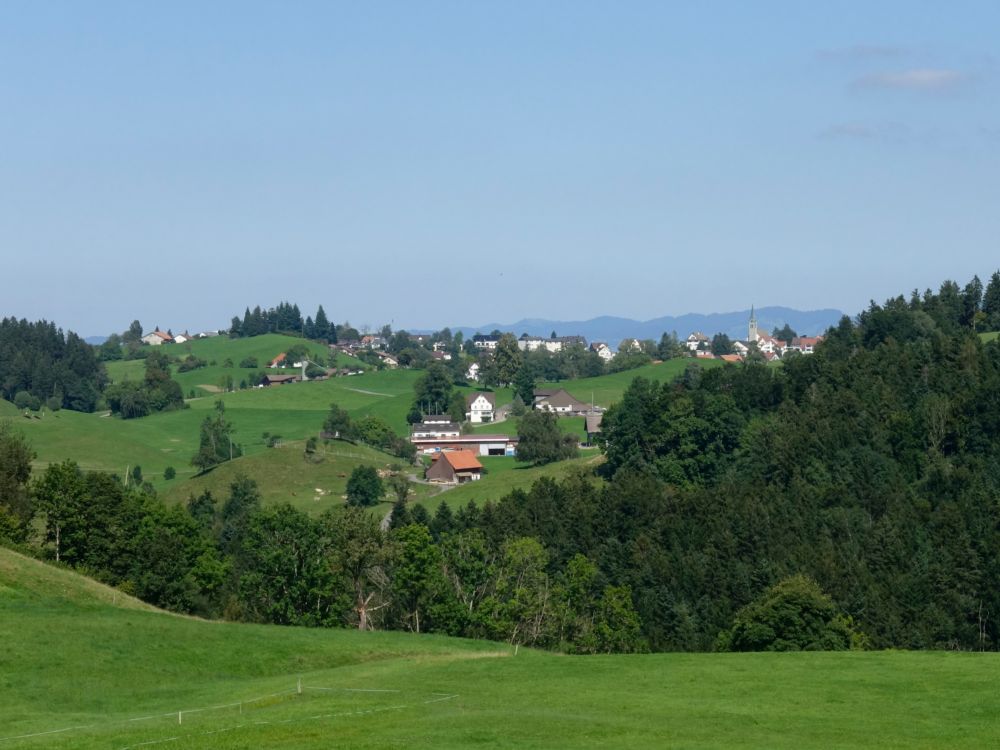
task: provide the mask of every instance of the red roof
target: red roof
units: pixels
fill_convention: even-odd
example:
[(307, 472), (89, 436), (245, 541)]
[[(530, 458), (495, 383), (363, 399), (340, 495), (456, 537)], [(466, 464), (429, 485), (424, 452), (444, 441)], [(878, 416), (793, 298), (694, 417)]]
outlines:
[(450, 451), (442, 454), (455, 471), (482, 469), (482, 465), (471, 451), (462, 450), (458, 451)]

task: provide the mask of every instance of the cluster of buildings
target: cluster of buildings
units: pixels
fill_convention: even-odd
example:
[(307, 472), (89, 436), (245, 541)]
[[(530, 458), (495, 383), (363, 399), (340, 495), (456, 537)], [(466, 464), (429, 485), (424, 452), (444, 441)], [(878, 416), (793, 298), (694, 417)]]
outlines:
[[(426, 474), (428, 481), (458, 483), (477, 480), (482, 475), (478, 457), (489, 456), (502, 456), (513, 457), (517, 453), (518, 437), (514, 435), (479, 433), (463, 433), (461, 425), (456, 423), (447, 415), (426, 415), (422, 422), (411, 427), (410, 439), (419, 453), (430, 457), (433, 461)], [(581, 401), (563, 389), (539, 389), (534, 392), (533, 407), (537, 410), (550, 412), (560, 416), (584, 416), (589, 443), (600, 430), (603, 409)], [(490, 423), (497, 420), (496, 398), (493, 392), (476, 392), (466, 397), (466, 421), (472, 424)]]
[(773, 336), (759, 330), (757, 318), (752, 307), (748, 328), (747, 340), (738, 340), (731, 342), (733, 353), (715, 356), (710, 350), (712, 339), (701, 332), (692, 332), (684, 342), (686, 347), (696, 358), (709, 359), (717, 358), (727, 361), (736, 362), (743, 361), (754, 348), (758, 351), (769, 361), (781, 358), (790, 352), (796, 352), (802, 354), (812, 354), (819, 343), (823, 340), (822, 336), (811, 337), (797, 336), (788, 341), (781, 341)]
[(193, 335), (186, 332), (183, 334), (173, 335), (168, 331), (164, 331), (157, 329), (141, 337), (142, 343), (152, 346), (159, 346), (165, 344), (181, 344), (194, 339), (212, 338), (220, 335), (218, 331), (207, 331)]
[[(518, 349), (525, 352), (533, 352), (541, 349), (554, 354), (558, 353), (569, 347), (579, 346), (596, 353), (606, 361), (611, 360), (616, 354), (606, 342), (595, 342), (588, 345), (585, 337), (577, 335), (544, 337), (534, 336), (524, 333), (517, 340)], [(472, 338), (473, 345), (477, 351), (493, 352), (497, 347), (502, 335), (494, 334), (475, 334)]]

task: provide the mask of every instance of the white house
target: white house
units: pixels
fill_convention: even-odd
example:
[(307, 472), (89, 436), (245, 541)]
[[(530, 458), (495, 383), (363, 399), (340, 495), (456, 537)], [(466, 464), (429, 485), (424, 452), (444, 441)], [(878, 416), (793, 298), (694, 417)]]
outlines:
[(187, 336), (183, 334), (180, 334), (174, 337), (174, 343), (181, 344), (185, 343), (190, 340), (191, 337)]
[(495, 394), (486, 392), (477, 392), (466, 397), (466, 416), (467, 420), (473, 423), (493, 422), (495, 418), (496, 399)]
[(757, 345), (759, 350), (766, 354), (779, 354), (782, 350), (783, 346), (782, 342), (767, 334), (758, 332), (757, 337)]
[(543, 348), (552, 353), (557, 353), (561, 351), (566, 347), (577, 345), (586, 346), (586, 338), (576, 335), (546, 338), (537, 336), (531, 336), (525, 333), (518, 340), (518, 346), (520, 350), (530, 352)]
[(697, 331), (690, 334), (687, 338), (685, 344), (690, 351), (697, 351), (702, 344), (709, 345), (711, 341), (708, 336), (699, 331)]
[(174, 341), (173, 337), (168, 333), (161, 331), (158, 329), (142, 337), (142, 342), (151, 346), (158, 346), (166, 343), (170, 343)]
[(478, 362), (473, 362), (469, 367), (466, 373), (466, 378), (473, 381), (478, 381), (479, 379), (480, 366)]
[(500, 336), (492, 334), (486, 335), (480, 334), (476, 334), (472, 337), (474, 348), (482, 350), (487, 350), (491, 351), (496, 349), (500, 340)]
[(397, 358), (383, 351), (373, 350), (376, 354), (382, 363), (390, 369), (394, 369), (399, 366), (399, 362)]
[(606, 362), (607, 362), (614, 358), (614, 353), (606, 343), (602, 342), (594, 342), (590, 344), (589, 350), (596, 353)]

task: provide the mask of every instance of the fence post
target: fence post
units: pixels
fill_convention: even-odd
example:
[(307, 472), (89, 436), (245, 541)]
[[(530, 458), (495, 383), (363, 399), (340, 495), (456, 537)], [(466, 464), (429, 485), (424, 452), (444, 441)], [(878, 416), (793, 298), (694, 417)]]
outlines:
[(178, 711), (178, 723), (179, 725), (182, 724), (182, 711)]
[(301, 677), (298, 678), (297, 687), (297, 694), (301, 695), (302, 693), (302, 682)]

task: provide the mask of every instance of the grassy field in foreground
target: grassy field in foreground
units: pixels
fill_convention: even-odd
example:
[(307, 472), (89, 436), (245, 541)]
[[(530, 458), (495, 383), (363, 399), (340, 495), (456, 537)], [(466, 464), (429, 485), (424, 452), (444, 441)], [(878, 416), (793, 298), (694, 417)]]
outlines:
[(699, 654), (569, 657), (523, 650), (516, 655), (506, 645), (423, 635), (287, 628), (205, 622), (146, 610), (132, 600), (80, 577), (0, 550), (0, 744), (5, 748), (122, 748), (166, 746), (172, 748), (272, 748), (501, 747), (550, 748), (662, 747), (847, 748), (899, 747), (982, 748), (1000, 743), (1000, 692), (994, 688), (1000, 656), (991, 653)]
[(980, 333), (980, 337), (983, 342), (986, 343), (997, 340), (998, 337), (1000, 337), (1000, 332)]

